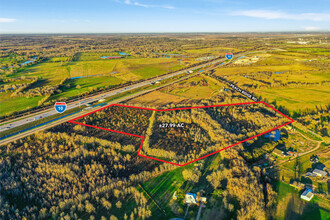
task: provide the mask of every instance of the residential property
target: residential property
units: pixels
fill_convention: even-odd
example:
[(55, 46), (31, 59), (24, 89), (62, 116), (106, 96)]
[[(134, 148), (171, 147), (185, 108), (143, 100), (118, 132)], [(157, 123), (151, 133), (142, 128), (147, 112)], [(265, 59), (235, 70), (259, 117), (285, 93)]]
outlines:
[(190, 204), (195, 204), (199, 205), (199, 201), (200, 202), (206, 203), (207, 199), (206, 197), (202, 197), (201, 198), (200, 193), (194, 194), (196, 193), (186, 193), (185, 198), (185, 203)]
[(286, 154), (290, 156), (294, 156), (298, 153), (291, 151), (287, 151)]
[(190, 204), (197, 204), (197, 195), (194, 193), (186, 193), (185, 198), (185, 203)]
[(327, 176), (327, 172), (323, 171), (324, 170), (314, 169), (313, 172), (313, 174), (315, 174), (320, 177), (325, 176), (323, 177)]
[(301, 196), (301, 199), (303, 199), (307, 201), (310, 201), (313, 197), (314, 195), (312, 190), (311, 189), (307, 189), (301, 194), (300, 198)]

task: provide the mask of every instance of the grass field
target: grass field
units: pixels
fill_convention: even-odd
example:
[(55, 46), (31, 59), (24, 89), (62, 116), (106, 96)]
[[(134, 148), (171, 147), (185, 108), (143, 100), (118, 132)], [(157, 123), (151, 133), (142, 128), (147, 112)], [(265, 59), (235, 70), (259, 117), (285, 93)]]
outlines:
[[(330, 82), (330, 67), (326, 64), (312, 63), (324, 61), (311, 52), (315, 51), (322, 52), (327, 49), (317, 49), (313, 50), (304, 48), (298, 48), (297, 50), (281, 51), (267, 53), (267, 57), (261, 57), (262, 53), (254, 55), (260, 57), (259, 61), (251, 65), (244, 65), (228, 66), (224, 68), (218, 68), (214, 74), (222, 77), (226, 76), (228, 80), (241, 87), (247, 86), (248, 90), (270, 101), (276, 101), (277, 105), (281, 105), (292, 112), (302, 112), (308, 109), (314, 109), (318, 106), (325, 106), (330, 104), (330, 90), (328, 84), (322, 84), (321, 82)], [(275, 84), (282, 84), (287, 83), (287, 86), (279, 86)], [(317, 65), (321, 65), (319, 68)]]
[[(112, 76), (100, 76), (98, 77), (89, 77), (74, 79), (66, 81), (66, 82), (63, 86), (62, 92), (58, 94), (52, 96), (49, 100), (55, 100), (60, 98), (69, 97), (75, 96), (89, 91), (90, 89), (97, 88), (101, 88), (106, 86), (117, 85), (124, 82), (123, 80)], [(79, 90), (76, 86), (80, 86)]]
[[(24, 76), (29, 77), (38, 77), (38, 82), (28, 89), (46, 86), (56, 86), (65, 79), (77, 77), (83, 77), (68, 80), (60, 88), (62, 92), (51, 96), (48, 100), (56, 100), (59, 98), (72, 97), (94, 89), (110, 86), (114, 86), (129, 81), (136, 81), (141, 79), (145, 79), (180, 69), (184, 67), (177, 59), (171, 58), (135, 58), (112, 60), (102, 60), (99, 56), (110, 54), (89, 53), (80, 55), (79, 61), (69, 62), (65, 62), (70, 57), (54, 57), (41, 63), (27, 67), (13, 74), (5, 76), (9, 78), (15, 78)], [(0, 115), (8, 114), (14, 111), (20, 111), (30, 107), (35, 107), (44, 96), (29, 98), (10, 98), (11, 91), (5, 94), (0, 92), (0, 102), (2, 106), (11, 106), (5, 108), (1, 106)], [(23, 83), (24, 81), (1, 83), (2, 86), (6, 85)]]
[(140, 96), (138, 97), (128, 101), (127, 103), (128, 105), (140, 103), (139, 104), (143, 103), (149, 106), (163, 106), (169, 104), (173, 104), (178, 103), (184, 100), (186, 100), (185, 98), (170, 94), (158, 91), (153, 91), (153, 92), (145, 94), (146, 95)]
[(188, 48), (184, 50), (186, 53), (201, 54), (206, 54), (206, 53), (214, 55), (225, 55), (225, 53), (230, 51), (232, 52), (236, 50), (235, 48), (227, 47), (209, 47), (207, 48), (202, 48), (194, 49)]
[(306, 88), (273, 88), (255, 91), (269, 100), (275, 101), (279, 104), (286, 107), (289, 111), (295, 111), (299, 109), (304, 110), (308, 108), (313, 108), (315, 105), (322, 106), (328, 105), (330, 102), (330, 87), (310, 87)]
[[(173, 170), (165, 173), (142, 184), (141, 184), (143, 187), (154, 200), (159, 204), (162, 209), (166, 210), (167, 213), (172, 213), (170, 205), (170, 202), (172, 198), (174, 192), (180, 188), (185, 182), (182, 175), (182, 171), (185, 169), (192, 169), (194, 165), (188, 165), (184, 167), (180, 167)], [(155, 205), (151, 205), (151, 209), (154, 210), (158, 209)]]
[(223, 87), (221, 84), (214, 79), (210, 77), (204, 76), (198, 76), (191, 78), (182, 82), (163, 89), (161, 90), (162, 92), (170, 94), (189, 99), (202, 99), (209, 98), (220, 89)]
[(188, 79), (163, 88), (159, 90), (148, 93), (144, 95), (128, 101), (129, 104), (142, 103), (151, 106), (162, 106), (170, 104), (183, 103), (188, 103), (192, 100), (198, 100), (202, 99), (211, 98), (214, 94), (218, 93), (219, 89), (225, 88), (225, 85), (210, 77), (202, 75), (203, 76), (196, 76)]
[(300, 192), (293, 187), (285, 183), (281, 182), (276, 182), (276, 184), (278, 195), (278, 202), (277, 206), (276, 219), (300, 219), (304, 216), (304, 219), (329, 219), (330, 215), (330, 212), (328, 211), (330, 208), (329, 202), (326, 200), (317, 196), (316, 196), (309, 202), (303, 201), (305, 200), (300, 199)]
[[(44, 80), (44, 84), (51, 85), (56, 85), (60, 81), (66, 78), (85, 76), (105, 75), (117, 73), (124, 73), (128, 72), (135, 73), (139, 79), (146, 78), (154, 76), (178, 69), (182, 67), (176, 59), (156, 58), (137, 58), (135, 59), (109, 60), (87, 61), (63, 63), (57, 62), (56, 63), (48, 62), (41, 63), (24, 69), (14, 74), (10, 75), (11, 78), (15, 78), (21, 76), (25, 76), (38, 77)], [(132, 79), (126, 78), (127, 81)]]
[(10, 97), (10, 94), (12, 93), (3, 93), (5, 94), (0, 93), (0, 115), (4, 115), (11, 112), (17, 111), (21, 111), (29, 108), (35, 106), (37, 106), (39, 101), (44, 98), (44, 96), (34, 97), (28, 97), (30, 98), (22, 97)]
[(101, 56), (121, 56), (117, 53), (119, 52), (109, 52), (107, 53), (83, 53), (79, 54), (79, 58), (78, 61), (91, 61), (102, 60)]

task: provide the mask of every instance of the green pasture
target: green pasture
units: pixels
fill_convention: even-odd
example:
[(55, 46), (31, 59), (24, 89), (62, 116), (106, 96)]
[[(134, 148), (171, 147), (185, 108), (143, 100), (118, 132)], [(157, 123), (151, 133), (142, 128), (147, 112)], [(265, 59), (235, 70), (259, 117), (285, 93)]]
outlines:
[(330, 104), (330, 87), (325, 86), (321, 87), (322, 86), (318, 87), (294, 88), (269, 88), (262, 90), (257, 90), (256, 93), (259, 93), (262, 97), (266, 98), (271, 101), (276, 101), (278, 105), (285, 106), (288, 110), (292, 111), (296, 111), (310, 109), (314, 109), (316, 105), (320, 106), (324, 106)]
[(92, 89), (106, 87), (106, 86), (117, 85), (123, 83), (124, 81), (115, 77), (111, 76), (102, 76), (98, 77), (88, 77), (75, 79), (67, 80), (65, 84), (61, 87), (61, 93), (54, 95), (49, 99), (51, 100), (55, 100), (60, 98), (76, 96), (89, 91)]
[(207, 48), (203, 48), (193, 49), (187, 48), (183, 51), (185, 51), (185, 53), (202, 54), (208, 53), (211, 54), (221, 54), (225, 55), (225, 53), (231, 51), (231, 52), (236, 50), (235, 48), (225, 47), (211, 47)]
[[(193, 99), (199, 99), (208, 98), (214, 94), (214, 93), (219, 91), (223, 86), (218, 82), (211, 78), (206, 76), (198, 76), (191, 78), (177, 84), (175, 84), (166, 89), (166, 88), (161, 91), (163, 92), (183, 97)], [(195, 85), (191, 85), (191, 83), (198, 83), (202, 81), (200, 80), (206, 80), (206, 81), (208, 85), (203, 85), (199, 84)]]
[(69, 61), (67, 60), (71, 57), (53, 57), (49, 59), (48, 62), (64, 62)]
[(276, 180), (275, 184), (276, 190), (278, 194), (278, 201), (276, 215), (276, 219), (299, 219), (303, 217), (306, 219), (329, 219), (330, 215), (330, 208), (328, 200), (327, 200), (315, 195), (311, 201), (309, 202), (300, 199), (300, 194), (302, 193), (293, 187), (285, 183)]
[(81, 53), (79, 56), (78, 62), (79, 61), (93, 61), (102, 60), (107, 61), (107, 59), (102, 59), (101, 56), (122, 56), (117, 53), (119, 52), (99, 52), (101, 53), (97, 52), (99, 53)]
[[(189, 169), (193, 168), (193, 164), (191, 164), (184, 167), (180, 167), (173, 170), (165, 173), (146, 182), (140, 185), (144, 186), (143, 187), (148, 193), (160, 206), (162, 208), (171, 213), (171, 208), (170, 210), (169, 204), (175, 191), (177, 190), (184, 184), (185, 180), (183, 179), (182, 172), (185, 169)], [(152, 209), (157, 209), (156, 205), (151, 205)]]
[[(75, 96), (95, 88), (117, 85), (129, 81), (135, 81), (163, 74), (180, 69), (183, 67), (177, 59), (167, 58), (135, 58), (115, 60), (89, 60), (100, 56), (100, 54), (84, 53), (80, 56), (84, 59), (90, 59), (87, 61), (61, 62), (69, 57), (55, 57), (40, 63), (31, 66), (25, 67), (21, 70), (8, 76), (10, 78), (15, 78), (24, 76), (29, 77), (38, 77), (38, 82), (28, 89), (46, 86), (55, 86), (65, 79), (83, 76), (83, 78), (68, 80), (59, 88), (62, 92), (61, 94), (57, 94), (50, 97), (50, 100), (55, 100), (59, 98)], [(0, 115), (3, 114), (22, 110), (29, 107), (35, 107), (40, 99), (44, 97), (28, 98), (13, 98), (0, 94), (0, 99), (2, 106), (11, 106), (5, 110), (0, 110)], [(23, 81), (15, 82), (1, 83), (0, 85), (23, 83)]]
[(301, 47), (297, 48), (290, 48), (291, 51), (295, 51), (301, 53), (305, 53), (317, 55), (329, 56), (330, 54), (330, 49), (326, 48), (318, 47)]
[(28, 97), (30, 98), (24, 97), (11, 97), (9, 96), (13, 93), (0, 93), (0, 115), (4, 115), (9, 113), (17, 111), (21, 111), (27, 109), (31, 107), (37, 106), (39, 101), (44, 98), (44, 96), (34, 97)]

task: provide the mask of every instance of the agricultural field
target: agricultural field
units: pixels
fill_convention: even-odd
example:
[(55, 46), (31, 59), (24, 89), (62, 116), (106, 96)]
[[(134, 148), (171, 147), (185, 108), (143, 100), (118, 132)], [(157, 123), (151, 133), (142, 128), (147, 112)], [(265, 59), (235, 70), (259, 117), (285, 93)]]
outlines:
[(221, 89), (226, 86), (224, 85), (210, 77), (204, 76), (196, 76), (181, 83), (175, 84), (177, 85), (170, 86), (160, 90), (158, 91), (165, 93), (170, 94), (184, 98), (189, 99), (209, 99)]
[[(136, 81), (141, 79), (145, 79), (183, 68), (186, 66), (176, 59), (158, 58), (124, 58), (120, 60), (102, 60), (99, 55), (87, 54), (88, 55), (81, 54), (82, 61), (70, 61), (71, 57), (53, 57), (40, 63), (25, 67), (11, 74), (2, 77), (0, 88), (12, 85), (17, 87), (23, 83), (30, 83), (17, 80), (23, 77), (37, 79), (37, 82), (32, 83), (20, 90), (19, 98), (17, 97), (13, 98), (16, 89), (3, 91), (0, 94), (0, 102), (4, 105), (10, 105), (10, 108), (0, 108), (0, 115), (4, 115), (9, 114), (15, 111), (20, 111), (47, 103), (80, 95), (103, 88), (114, 87), (123, 83), (131, 81)], [(52, 92), (43, 92), (42, 95), (34, 93), (33, 97), (29, 97), (29, 93), (35, 89), (46, 90), (52, 90)], [(18, 102), (18, 100), (22, 100), (28, 98), (28, 101)]]
[(249, 102), (250, 100), (244, 96), (237, 92), (230, 89), (228, 85), (220, 81), (206, 75), (202, 74), (190, 78), (173, 84), (149, 93), (143, 95), (125, 102), (127, 104), (143, 104), (143, 105), (159, 107), (172, 105), (201, 105), (201, 103), (208, 102), (215, 104)]
[[(268, 100), (269, 102), (273, 102), (286, 108), (292, 113), (300, 113), (313, 110), (317, 107), (322, 109), (330, 103), (330, 92), (329, 88), (330, 82), (330, 67), (329, 63), (325, 58), (327, 49), (321, 48), (315, 48), (315, 50), (300, 48), (302, 50), (288, 48), (289, 50), (268, 52), (267, 54), (255, 54), (251, 56), (260, 59), (257, 61), (248, 65), (237, 61), (232, 65), (217, 69), (215, 73), (216, 76), (224, 77), (229, 81), (239, 86), (247, 89), (257, 95)], [(322, 51), (316, 54), (311, 51)]]

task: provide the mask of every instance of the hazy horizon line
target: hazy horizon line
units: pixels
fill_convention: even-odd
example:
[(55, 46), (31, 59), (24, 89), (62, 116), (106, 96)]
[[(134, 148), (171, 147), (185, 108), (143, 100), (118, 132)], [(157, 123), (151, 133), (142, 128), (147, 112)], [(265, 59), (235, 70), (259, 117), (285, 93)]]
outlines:
[(204, 31), (200, 32), (196, 31), (186, 32), (16, 32), (0, 33), (0, 35), (22, 35), (27, 34), (25, 35), (42, 34), (40, 35), (49, 34), (69, 34), (73, 35), (84, 34), (88, 35), (89, 34), (141, 34), (244, 34), (253, 33), (255, 34), (262, 33), (311, 33), (315, 34), (316, 33), (330, 33), (330, 30), (319, 30), (315, 31), (240, 31), (242, 32), (236, 31), (227, 32), (225, 31), (221, 32), (213, 31), (208, 31), (210, 32)]

